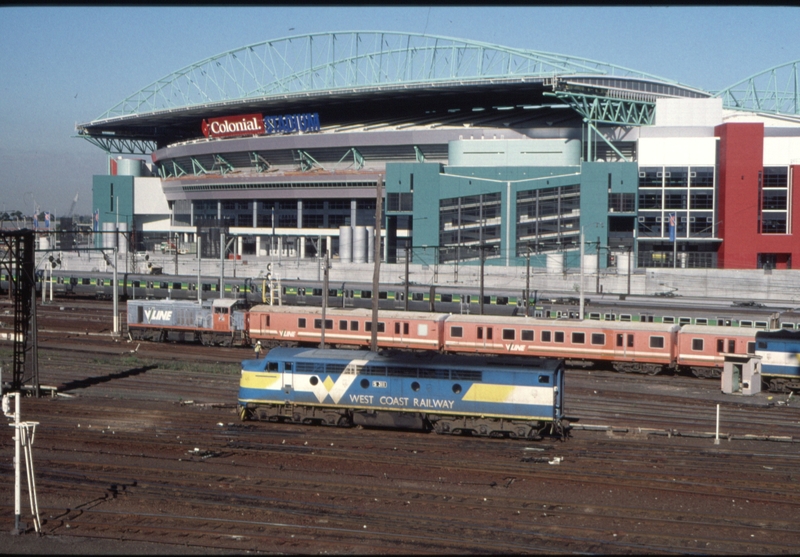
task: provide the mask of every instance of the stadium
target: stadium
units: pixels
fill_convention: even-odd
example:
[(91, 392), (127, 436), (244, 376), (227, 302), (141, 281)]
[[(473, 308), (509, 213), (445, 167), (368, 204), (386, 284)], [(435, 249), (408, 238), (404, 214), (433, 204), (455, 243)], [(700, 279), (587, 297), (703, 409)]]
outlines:
[[(800, 109), (796, 61), (768, 69), (715, 93), (615, 65), (577, 57), (429, 35), (380, 32), (338, 32), (280, 38), (228, 51), (178, 70), (141, 89), (91, 121), (77, 126), (78, 135), (108, 153), (108, 174), (93, 177), (93, 207), (97, 230), (123, 230), (131, 252), (194, 244), (199, 236), (203, 257), (218, 258), (223, 248), (235, 256), (313, 259), (324, 255), (343, 262), (370, 263), (378, 228), (382, 261), (432, 265), (457, 263), (573, 270), (587, 253), (599, 268), (792, 269), (800, 254), (793, 232), (800, 224), (800, 196), (793, 196), (793, 176), (800, 163)], [(219, 233), (236, 240), (227, 248), (219, 243)]]

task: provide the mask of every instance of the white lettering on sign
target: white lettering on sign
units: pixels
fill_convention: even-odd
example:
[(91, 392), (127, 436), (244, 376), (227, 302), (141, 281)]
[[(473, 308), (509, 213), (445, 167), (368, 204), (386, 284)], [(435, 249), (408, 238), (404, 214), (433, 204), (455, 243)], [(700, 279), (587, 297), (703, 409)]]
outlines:
[(172, 317), (172, 310), (157, 310), (152, 308), (144, 311), (145, 316), (148, 323), (155, 321), (171, 321)]
[(413, 406), (420, 408), (435, 408), (452, 409), (455, 402), (441, 399), (421, 399), (413, 398)]
[(279, 336), (284, 337), (295, 337), (296, 333), (296, 331), (285, 330), (281, 330), (280, 332), (279, 330)]
[(371, 395), (358, 395), (350, 394), (350, 399), (351, 403), (366, 404), (372, 404), (373, 396)]
[(506, 344), (505, 346), (507, 351), (514, 352), (524, 352), (526, 348), (522, 345)]
[(379, 404), (387, 406), (399, 406), (404, 407), (408, 406), (409, 397), (402, 397), (382, 396), (379, 400)]

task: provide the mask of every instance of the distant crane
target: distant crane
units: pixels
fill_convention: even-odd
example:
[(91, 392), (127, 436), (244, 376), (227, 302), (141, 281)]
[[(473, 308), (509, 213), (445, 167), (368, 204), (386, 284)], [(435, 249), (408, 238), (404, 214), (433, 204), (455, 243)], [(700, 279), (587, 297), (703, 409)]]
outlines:
[(72, 217), (78, 200), (79, 194), (77, 191), (69, 211), (67, 215), (66, 214), (67, 218), (71, 218)]

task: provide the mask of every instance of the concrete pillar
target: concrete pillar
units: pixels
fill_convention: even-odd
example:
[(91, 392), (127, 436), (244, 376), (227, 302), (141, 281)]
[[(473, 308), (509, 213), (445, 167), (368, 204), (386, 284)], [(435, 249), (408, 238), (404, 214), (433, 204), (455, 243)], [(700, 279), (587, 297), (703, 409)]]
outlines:
[(326, 239), (326, 254), (327, 252), (329, 259), (330, 257), (332, 246), (332, 236), (327, 236)]
[(357, 202), (355, 199), (351, 200), (351, 222), (350, 224), (351, 228), (355, 228), (357, 224)]
[(243, 246), (243, 236), (238, 236), (237, 239), (236, 255), (241, 257)]
[(297, 203), (297, 228), (302, 228), (303, 216), (303, 204), (302, 200), (298, 200)]
[(260, 256), (261, 254), (261, 239), (260, 235), (255, 237), (255, 242), (256, 256)]
[[(257, 212), (258, 204), (259, 203), (257, 200), (253, 200), (252, 203), (253, 204), (252, 211), (252, 222), (253, 220), (252, 226), (253, 228), (257, 228), (258, 222), (258, 210)], [(256, 255), (258, 255), (258, 243), (257, 241)]]
[(299, 245), (300, 257), (301, 259), (305, 258), (305, 237), (301, 235), (298, 239)]

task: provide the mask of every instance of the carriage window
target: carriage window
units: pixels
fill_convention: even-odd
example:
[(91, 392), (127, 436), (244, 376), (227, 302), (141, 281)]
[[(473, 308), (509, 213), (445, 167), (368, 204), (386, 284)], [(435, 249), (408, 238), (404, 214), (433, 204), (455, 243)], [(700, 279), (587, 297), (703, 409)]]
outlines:
[(755, 342), (748, 342), (747, 345), (747, 353), (752, 354), (756, 353), (755, 352)]
[(448, 302), (448, 303), (453, 301), (452, 299), (452, 295), (450, 294), (441, 294), (441, 302)]
[[(381, 333), (385, 332), (385, 323), (383, 322), (378, 322), (377, 332)], [(372, 331), (372, 322), (370, 321), (366, 321), (365, 324), (365, 331), (370, 332)]]
[(350, 330), (353, 331), (359, 331), (359, 322), (357, 321), (350, 321)]
[(339, 330), (343, 330), (346, 331), (348, 327), (348, 324), (347, 320), (340, 320), (339, 323)]
[(496, 299), (496, 304), (499, 305), (507, 305), (510, 298), (502, 296), (498, 296)]
[(515, 330), (513, 329), (503, 329), (502, 332), (502, 336), (503, 340), (515, 340)]
[(278, 363), (276, 362), (268, 362), (268, 365), (267, 370), (270, 371), (277, 372), (278, 370)]
[(706, 318), (701, 318), (699, 317), (695, 319), (695, 324), (698, 325), (707, 325), (708, 323), (708, 319)]
[(418, 324), (417, 329), (417, 336), (422, 337), (426, 337), (428, 334), (428, 325), (426, 324)]
[(169, 283), (167, 282), (160, 282), (159, 284), (159, 288), (164, 289), (169, 289)]
[(728, 352), (730, 353), (734, 353), (736, 352), (735, 347), (735, 340), (729, 340), (728, 343)]
[(585, 333), (581, 332), (573, 332), (571, 336), (571, 340), (572, 344), (585, 344)]
[(306, 328), (306, 319), (304, 318), (299, 318), (298, 321), (298, 328)]
[(82, 280), (81, 278), (81, 283), (84, 285), (90, 285), (90, 279), (88, 278), (83, 278)]
[(689, 317), (679, 317), (679, 324), (684, 325), (691, 324), (691, 318)]
[(724, 346), (725, 340), (723, 339), (717, 339), (716, 346), (717, 344), (716, 349), (717, 353), (723, 353), (724, 351)]
[[(315, 319), (314, 322), (314, 328), (317, 329), (321, 329), (322, 327), (322, 320), (320, 319)], [(333, 327), (333, 321), (329, 319), (325, 319), (325, 329), (332, 329)]]
[(178, 282), (174, 282), (172, 288), (175, 289), (182, 289), (182, 283)]
[(534, 331), (532, 330), (522, 330), (521, 333), (521, 340), (526, 341), (534, 341)]
[(365, 299), (371, 299), (372, 297), (372, 292), (369, 290), (362, 290), (360, 294), (360, 298)]
[(541, 334), (541, 341), (544, 342), (551, 342), (551, 331), (542, 331)]
[(388, 297), (388, 293), (385, 291), (379, 291), (379, 299), (387, 299)]
[(538, 382), (541, 384), (549, 384), (550, 382), (550, 377), (546, 375), (540, 375), (538, 378)]
[(565, 335), (563, 331), (556, 331), (555, 334), (554, 341), (557, 343), (564, 343), (565, 341)]
[(665, 316), (662, 318), (662, 322), (665, 323), (671, 324), (675, 323), (675, 317), (673, 316)]
[(398, 335), (400, 334), (400, 325), (402, 325), (398, 322), (395, 322), (394, 332)]
[(411, 299), (414, 301), (423, 301), (424, 299), (424, 294), (419, 292), (415, 292), (417, 293), (412, 293)]
[(463, 331), (462, 327), (454, 327), (456, 326), (452, 327), (450, 333), (452, 337), (457, 338), (461, 338), (463, 335)]
[(97, 286), (104, 286), (104, 279), (97, 279)]
[(656, 336), (651, 336), (650, 339), (650, 348), (663, 348), (664, 346), (664, 337)]
[(605, 343), (605, 334), (599, 333), (592, 333), (591, 338), (591, 344), (594, 345), (604, 345)]
[(701, 338), (696, 338), (692, 339), (692, 350), (697, 351), (702, 351), (704, 348), (704, 340)]

